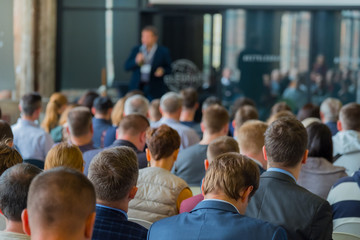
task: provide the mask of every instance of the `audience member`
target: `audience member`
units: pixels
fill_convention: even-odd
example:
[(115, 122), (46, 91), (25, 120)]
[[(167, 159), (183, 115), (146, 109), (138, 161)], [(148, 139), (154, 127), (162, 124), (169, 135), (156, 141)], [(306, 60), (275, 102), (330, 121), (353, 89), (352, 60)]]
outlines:
[(193, 145), (194, 145), (200, 141), (199, 137), (194, 130), (187, 126), (180, 123), (179, 121), (181, 113), (182, 107), (182, 99), (181, 95), (174, 92), (169, 92), (162, 96), (160, 103), (160, 111), (162, 114), (162, 118), (157, 122), (151, 125), (151, 126), (155, 128), (161, 126), (159, 125), (165, 124), (176, 130), (180, 136), (181, 140), (180, 150), (184, 149)]
[(88, 91), (83, 95), (82, 95), (80, 99), (79, 99), (77, 103), (82, 106), (88, 107), (91, 112), (92, 110), (93, 104), (95, 99), (100, 96), (99, 95), (99, 94), (93, 91)]
[(256, 108), (250, 105), (246, 105), (241, 107), (236, 111), (235, 118), (232, 123), (234, 129), (233, 134), (236, 138), (237, 137), (236, 132), (237, 132), (236, 129), (239, 129), (246, 121), (251, 120), (257, 120), (259, 116)]
[(297, 119), (300, 121), (302, 121), (307, 118), (316, 118), (320, 119), (320, 108), (317, 106), (311, 103), (307, 103), (309, 104), (305, 104), (299, 111), (297, 115)]
[[(232, 137), (226, 136), (222, 136), (217, 138), (210, 143), (208, 148), (207, 151), (207, 159), (205, 159), (204, 164), (205, 172), (208, 168), (212, 161), (217, 157), (222, 154), (232, 152), (239, 153), (239, 148), (238, 144)], [(179, 213), (187, 212), (190, 212), (196, 205), (204, 199), (204, 198), (203, 194), (199, 194), (184, 200), (181, 204)]]
[(12, 131), (14, 135), (14, 143), (17, 148), (22, 156), (23, 159), (33, 159), (40, 160), (44, 161), (47, 153), (53, 145), (54, 143), (50, 135), (37, 125), (36, 122), (38, 120), (41, 110), (41, 96), (36, 93), (28, 93), (23, 96), (20, 101), (19, 108), (21, 112), (21, 118), (18, 119), (17, 123), (12, 126)]
[(62, 142), (54, 146), (49, 152), (47, 156), (45, 161), (44, 170), (47, 170), (61, 166), (70, 168), (83, 172), (84, 168), (84, 162), (83, 158), (82, 153), (79, 148), (75, 145), (66, 142)]
[(198, 122), (195, 122), (195, 118), (196, 112), (199, 107), (198, 96), (198, 94), (195, 88), (190, 87), (185, 89), (181, 90), (180, 94), (181, 94), (183, 99), (181, 115), (180, 116), (180, 122), (185, 125), (195, 130), (198, 135), (202, 138), (202, 133), (200, 125)]
[(229, 239), (229, 240), (242, 238), (247, 239), (287, 239), (286, 233), (284, 229), (259, 220), (244, 216), (249, 201), (251, 197), (256, 191), (259, 185), (259, 172), (255, 163), (246, 157), (236, 153), (228, 153), (219, 156), (210, 165), (205, 177), (203, 185), (203, 191), (205, 196), (205, 200), (198, 204), (193, 211), (161, 220), (153, 224), (149, 230), (148, 239), (154, 239), (158, 240), (165, 239)]
[(161, 125), (160, 127), (148, 130), (146, 134), (146, 142), (148, 149), (146, 149), (146, 154), (151, 167), (146, 168), (139, 170), (138, 185), (138, 191), (134, 199), (129, 204), (129, 217), (146, 220), (150, 222), (154, 222), (160, 219), (178, 214), (181, 202), (193, 195), (184, 180), (174, 175), (170, 172), (177, 157), (180, 145), (180, 136), (175, 130), (166, 125)]
[(69, 134), (70, 142), (79, 147), (80, 151), (83, 153), (87, 151), (95, 149), (92, 139), (94, 130), (93, 129), (92, 121), (92, 117), (91, 113), (88, 108), (81, 106), (73, 108), (69, 111), (67, 120), (68, 124), (67, 130)]
[(210, 96), (205, 99), (205, 100), (202, 104), (202, 112), (203, 112), (209, 107), (216, 104), (222, 106), (221, 98), (220, 100), (218, 97), (214, 96)]
[(22, 214), (23, 229), (26, 234), (30, 235), (32, 240), (48, 239), (46, 240), (57, 239), (77, 240), (82, 239), (87, 240), (91, 239), (95, 217), (95, 204), (96, 200), (94, 187), (88, 179), (81, 173), (72, 169), (60, 167), (39, 174), (31, 183), (28, 195), (27, 203), (27, 207)]
[(346, 173), (350, 176), (356, 171), (360, 170), (360, 160), (359, 162), (360, 154), (360, 104), (354, 103), (349, 103), (342, 107), (340, 111), (339, 121), (338, 121), (337, 125), (339, 132), (332, 138), (333, 142), (333, 146), (334, 166), (341, 166), (346, 168)]
[(205, 110), (203, 114), (201, 125), (204, 134), (202, 140), (197, 144), (185, 149), (179, 153), (177, 160), (174, 165), (172, 172), (179, 177), (183, 179), (191, 186), (200, 186), (202, 178), (205, 176), (204, 161), (206, 158), (206, 154), (209, 143), (215, 139), (221, 136), (226, 136), (228, 132), (228, 128), (229, 116), (227, 111), (224, 107), (217, 105), (212, 105)]
[(104, 147), (104, 140), (107, 129), (112, 126), (111, 123), (111, 111), (112, 113), (113, 104), (110, 98), (106, 97), (99, 97), (94, 100), (92, 111), (94, 115), (94, 116), (92, 120), (94, 132), (93, 137), (94, 146), (97, 148)]
[(97, 198), (96, 212), (96, 216), (93, 235), (92, 239), (122, 239), (126, 240), (135, 239), (146, 239), (147, 233), (147, 229), (135, 223), (128, 221), (127, 216), (129, 201), (133, 199), (137, 191), (136, 185), (138, 176), (138, 166), (136, 154), (130, 147), (116, 147), (107, 149), (96, 155), (89, 168), (89, 179), (94, 185)]
[(58, 126), (57, 126), (51, 130), (50, 134), (54, 142), (56, 143), (69, 141), (69, 135), (67, 130), (68, 124), (68, 115), (70, 111), (74, 108), (80, 106), (77, 104), (68, 104), (64, 111), (62, 113), (60, 117)]
[(245, 97), (238, 97), (231, 106), (230, 109), (230, 120), (231, 122), (229, 124), (229, 134), (232, 136), (234, 136), (234, 125), (233, 121), (235, 118), (237, 111), (241, 108), (245, 106), (251, 106), (255, 108), (256, 110), (256, 105), (254, 101), (252, 99)]
[[(360, 170), (354, 173), (353, 176), (345, 177), (338, 180), (330, 191), (327, 199), (331, 205), (333, 212), (333, 226), (335, 232), (336, 228), (344, 224), (351, 223), (356, 223), (358, 226), (360, 222), (359, 210), (360, 208)], [(354, 227), (350, 228), (347, 228), (347, 233), (356, 235), (360, 238), (359, 232), (360, 232), (358, 227)]]
[(2, 120), (0, 120), (0, 142), (7, 144), (9, 147), (13, 147), (13, 141), (14, 137), (10, 126), (6, 121)]
[(264, 157), (268, 162), (268, 168), (266, 172), (261, 175), (259, 188), (249, 204), (247, 211), (248, 216), (258, 218), (282, 226), (286, 229), (290, 239), (332, 239), (332, 213), (331, 208), (328, 202), (296, 184), (302, 165), (306, 163), (307, 153), (307, 134), (306, 130), (299, 120), (291, 118), (282, 118), (272, 123), (265, 132), (265, 145), (263, 149)]
[(279, 102), (273, 105), (273, 108), (272, 106), (270, 115), (271, 116), (281, 111), (290, 111), (291, 113), (292, 109), (291, 108), (286, 102), (282, 101), (283, 102)]
[(245, 123), (239, 128), (235, 131), (240, 150), (240, 153), (248, 157), (252, 160), (259, 166), (260, 174), (266, 171), (267, 166), (267, 162), (264, 158), (263, 154), (262, 149), (264, 145), (264, 135), (268, 126), (267, 124), (258, 120), (252, 120)]
[[(125, 146), (132, 148), (136, 152), (138, 159), (139, 164), (139, 168), (143, 168), (147, 166), (146, 155), (144, 151), (146, 139), (146, 131), (149, 126), (149, 122), (143, 115), (137, 114), (131, 114), (124, 117), (120, 123), (118, 130), (117, 139), (108, 148), (114, 147)], [(96, 154), (102, 151), (104, 149), (97, 149), (95, 150), (88, 151), (84, 153), (85, 167), (84, 174), (88, 176), (88, 170), (90, 163)]]
[(19, 163), (21, 163), (24, 161), (18, 151), (13, 148), (2, 142), (0, 142), (0, 177), (4, 171), (9, 168)]
[(32, 180), (37, 174), (41, 173), (40, 169), (30, 164), (22, 163), (23, 164), (18, 164), (8, 169), (1, 175), (0, 180), (0, 208), (7, 220), (6, 228), (5, 231), (0, 231), (0, 239), (30, 239), (30, 237), (25, 234), (22, 227), (22, 223), (21, 216), (22, 212), (26, 207), (27, 197), (30, 184)]
[(320, 106), (320, 115), (322, 122), (328, 126), (331, 131), (333, 137), (338, 131), (337, 126), (337, 122), (339, 118), (339, 113), (342, 106), (342, 104), (338, 99), (332, 98), (328, 98), (324, 100)]
[(44, 119), (41, 124), (41, 127), (48, 133), (50, 133), (52, 129), (56, 127), (58, 124), (60, 116), (65, 109), (66, 107), (68, 102), (66, 96), (60, 93), (57, 92), (52, 94), (47, 104)]
[(296, 117), (292, 112), (285, 110), (283, 111), (281, 111), (273, 115), (271, 115), (267, 121), (268, 126), (269, 125), (273, 122), (281, 118), (292, 118), (296, 119)]
[(149, 119), (151, 123), (153, 123), (159, 121), (161, 119), (162, 115), (160, 111), (160, 99), (153, 99), (150, 104), (149, 109)]
[(309, 152), (306, 163), (302, 166), (297, 183), (311, 192), (325, 199), (326, 199), (331, 188), (339, 178), (347, 176), (345, 172), (345, 168), (341, 167), (333, 166), (332, 162), (333, 158), (332, 154), (333, 152), (333, 147), (331, 131), (325, 124), (319, 123), (313, 123), (306, 128), (308, 136), (308, 144), (307, 148)]

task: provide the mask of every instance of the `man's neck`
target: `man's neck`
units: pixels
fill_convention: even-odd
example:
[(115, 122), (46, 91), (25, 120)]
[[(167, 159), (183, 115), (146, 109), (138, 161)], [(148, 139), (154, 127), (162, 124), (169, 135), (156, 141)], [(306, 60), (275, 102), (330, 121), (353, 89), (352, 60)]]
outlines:
[(101, 114), (97, 113), (93, 116), (97, 119), (99, 119), (110, 120), (110, 116), (109, 116), (105, 114)]
[(36, 117), (26, 115), (22, 115), (21, 119), (33, 122), (38, 119), (34, 118)]
[(5, 231), (8, 232), (12, 232), (16, 233), (25, 234), (23, 230), (22, 222), (20, 220), (20, 222), (8, 220), (7, 222)]
[(92, 140), (92, 134), (87, 134), (87, 135), (79, 137), (70, 136), (70, 139), (73, 144), (77, 146), (82, 146), (90, 144)]
[(197, 112), (192, 109), (184, 109), (183, 107), (183, 109), (180, 116), (180, 121), (185, 122), (190, 122), (194, 121), (195, 113), (195, 112)]
[(97, 204), (98, 204), (112, 208), (118, 209), (124, 211), (124, 212), (128, 212), (128, 209), (129, 199), (125, 198), (123, 199), (118, 201), (114, 201), (110, 202), (97, 199)]
[(301, 163), (299, 164), (294, 167), (290, 168), (291, 167), (286, 167), (280, 166), (276, 164), (269, 164), (269, 161), (268, 164), (267, 169), (272, 168), (278, 168), (284, 170), (288, 172), (297, 180), (298, 180), (298, 179), (302, 165)]
[(139, 140), (141, 138), (137, 136), (123, 135), (119, 135), (117, 138), (117, 140), (123, 140), (127, 141), (131, 143), (140, 151), (144, 151), (144, 147), (143, 144), (141, 144)]
[(31, 232), (31, 240), (65, 240), (63, 239), (69, 240), (73, 240), (86, 239), (80, 232), (75, 234), (67, 234), (67, 232), (62, 229), (62, 231), (58, 230), (59, 231), (54, 231), (50, 229), (48, 230), (41, 229), (43, 230), (37, 233)]
[(176, 121), (179, 122), (180, 116), (180, 114), (177, 114), (163, 113), (163, 118), (171, 119)]
[(170, 157), (161, 159), (159, 160), (155, 160), (151, 159), (150, 163), (151, 167), (158, 167), (166, 170), (171, 171), (172, 168), (174, 163), (172, 159), (168, 159), (173, 157), (171, 155)]
[(224, 136), (225, 136), (224, 133), (220, 132), (212, 134), (209, 133), (205, 130), (203, 133), (203, 137), (201, 141), (198, 143), (201, 145), (206, 145), (210, 144), (210, 142), (219, 137)]

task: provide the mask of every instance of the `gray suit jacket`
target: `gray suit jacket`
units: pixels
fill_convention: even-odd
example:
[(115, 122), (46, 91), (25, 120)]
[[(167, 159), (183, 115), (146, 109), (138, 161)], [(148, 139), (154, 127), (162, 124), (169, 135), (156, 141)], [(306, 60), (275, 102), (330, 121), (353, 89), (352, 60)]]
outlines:
[(288, 233), (289, 239), (293, 239), (323, 240), (332, 239), (332, 211), (329, 203), (325, 200), (313, 194), (299, 185), (289, 176), (283, 173), (270, 171), (262, 174), (260, 178), (260, 184), (259, 188), (255, 194), (251, 199), (246, 212), (246, 216), (257, 218), (285, 228)]

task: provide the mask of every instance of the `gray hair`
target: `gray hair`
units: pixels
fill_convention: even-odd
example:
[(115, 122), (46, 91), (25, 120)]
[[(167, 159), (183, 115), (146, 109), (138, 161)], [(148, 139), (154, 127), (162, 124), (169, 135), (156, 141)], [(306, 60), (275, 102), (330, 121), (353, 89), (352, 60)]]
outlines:
[(182, 102), (183, 100), (181, 95), (177, 93), (173, 92), (169, 92), (162, 96), (162, 97), (160, 101), (160, 108), (165, 112), (170, 113), (174, 113), (182, 107)]
[(148, 112), (149, 106), (149, 102), (144, 96), (140, 95), (135, 95), (130, 97), (125, 101), (124, 108), (124, 113), (125, 115), (134, 114), (140, 114), (146, 117)]
[(320, 107), (320, 112), (323, 114), (326, 121), (333, 121), (333, 122), (337, 121), (339, 117), (339, 113), (342, 106), (342, 105), (341, 101), (335, 98), (326, 98), (322, 103)]

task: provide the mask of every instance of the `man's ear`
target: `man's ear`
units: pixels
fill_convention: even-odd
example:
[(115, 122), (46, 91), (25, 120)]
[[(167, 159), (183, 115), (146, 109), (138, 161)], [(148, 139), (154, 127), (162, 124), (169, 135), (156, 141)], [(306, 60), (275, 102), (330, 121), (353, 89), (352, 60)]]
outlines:
[(70, 135), (69, 125), (68, 127), (67, 125), (66, 130), (67, 134)]
[(150, 162), (151, 158), (151, 156), (150, 152), (148, 148), (145, 149), (147, 161)]
[(205, 159), (204, 162), (205, 171), (207, 171), (209, 167), (209, 163), (208, 159)]
[(22, 108), (20, 104), (18, 106), (19, 111), (22, 112)]
[(268, 161), (267, 156), (265, 145), (264, 145), (262, 149), (264, 158), (267, 162), (267, 159)]
[(236, 127), (235, 124), (236, 126), (235, 121), (234, 119), (232, 122), (232, 126), (234, 129), (235, 131)]
[(202, 180), (201, 188), (201, 192), (203, 196), (205, 196), (204, 191), (204, 177)]
[(91, 110), (92, 114), (95, 115), (96, 111), (95, 107), (92, 107)]
[(163, 114), (163, 110), (159, 105), (159, 110), (161, 114), (162, 116)]
[(135, 185), (130, 191), (129, 193), (129, 197), (130, 199), (134, 199), (135, 196), (137, 192), (138, 189)]
[(340, 120), (338, 120), (337, 123), (337, 127), (338, 131), (342, 131), (343, 129), (342, 124)]
[(324, 123), (324, 115), (320, 110), (320, 118), (323, 123)]
[(28, 216), (28, 212), (27, 209), (24, 209), (21, 215), (23, 229), (24, 233), (25, 233), (30, 236), (31, 236), (31, 232), (29, 224)]
[(175, 150), (173, 154), (173, 157), (174, 163), (177, 159), (177, 157), (180, 149), (176, 149), (178, 150)]
[(201, 122), (200, 125), (201, 130), (204, 134), (205, 128), (203, 122)]
[(85, 231), (84, 236), (85, 234), (85, 239), (89, 239), (90, 240), (92, 237), (93, 229), (95, 221), (96, 216), (96, 212), (94, 212), (90, 214), (86, 221), (85, 226)]
[(306, 150), (302, 158), (302, 159), (301, 163), (304, 164), (306, 164), (307, 159), (308, 155), (308, 151), (309, 152), (307, 148)]
[(248, 202), (250, 193), (253, 191), (253, 186), (251, 186), (247, 187), (242, 193), (240, 193), (241, 202), (243, 203)]

